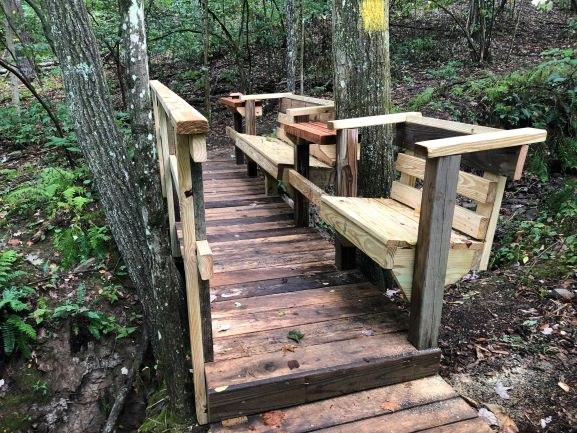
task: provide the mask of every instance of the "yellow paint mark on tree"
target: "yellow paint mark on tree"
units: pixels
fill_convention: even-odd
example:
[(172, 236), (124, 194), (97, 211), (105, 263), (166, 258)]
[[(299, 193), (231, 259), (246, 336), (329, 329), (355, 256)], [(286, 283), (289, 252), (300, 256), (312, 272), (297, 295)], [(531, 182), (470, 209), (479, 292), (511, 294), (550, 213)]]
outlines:
[(363, 21), (364, 30), (368, 32), (375, 32), (388, 30), (388, 21), (385, 12), (385, 0), (362, 0), (361, 7), (361, 14)]

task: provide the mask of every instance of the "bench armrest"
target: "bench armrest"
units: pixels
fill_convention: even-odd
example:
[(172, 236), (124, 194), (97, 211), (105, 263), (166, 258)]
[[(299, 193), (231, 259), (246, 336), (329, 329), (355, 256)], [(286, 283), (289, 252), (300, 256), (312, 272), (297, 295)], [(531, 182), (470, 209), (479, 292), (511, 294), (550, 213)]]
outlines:
[(520, 129), (497, 131), (470, 135), (425, 141), (417, 142), (416, 145), (425, 149), (427, 153), (427, 158), (432, 158), (491, 150), (503, 148), (520, 146), (545, 141), (547, 136), (547, 131), (541, 129), (531, 128), (520, 128)]
[(294, 94), (289, 92), (287, 93), (278, 93), (262, 94), (242, 95), (241, 94), (239, 99), (242, 101), (256, 100), (273, 99), (278, 99), (286, 97), (293, 95)]
[(421, 116), (421, 113), (417, 112), (407, 112), (405, 113), (398, 113), (383, 115), (365, 117), (346, 119), (336, 120), (328, 122), (328, 129), (332, 130), (353, 129), (372, 126), (385, 125), (406, 122), (408, 116)]

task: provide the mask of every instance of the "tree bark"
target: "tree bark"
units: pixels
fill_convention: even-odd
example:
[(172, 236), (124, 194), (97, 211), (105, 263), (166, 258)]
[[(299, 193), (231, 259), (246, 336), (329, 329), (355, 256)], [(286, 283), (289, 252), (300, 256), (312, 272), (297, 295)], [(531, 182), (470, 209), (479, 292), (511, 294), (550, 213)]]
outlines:
[(143, 21), (142, 0), (123, 2), (128, 7), (126, 29), (130, 43), (127, 49), (129, 56), (130, 92), (133, 96), (131, 111), (132, 129), (134, 133), (134, 161), (130, 160), (128, 147), (124, 142), (117, 126), (109, 93), (107, 89), (97, 42), (91, 29), (84, 0), (43, 0), (47, 15), (51, 22), (52, 36), (61, 67), (64, 86), (80, 147), (94, 178), (110, 228), (141, 301), (154, 352), (167, 384), (171, 404), (177, 415), (186, 416), (192, 410), (189, 365), (185, 360), (188, 347), (185, 336), (186, 324), (180, 312), (184, 302), (182, 280), (171, 259), (160, 189), (160, 182), (152, 132), (145, 39)]
[(295, 92), (296, 86), (296, 74), (298, 45), (297, 37), (298, 19), (298, 14), (296, 13), (294, 0), (286, 0), (285, 11), (285, 16), (287, 33), (286, 38), (286, 53), (287, 69), (286, 71), (287, 87), (288, 92)]
[[(16, 109), (20, 109), (20, 99), (19, 86), (20, 82), (17, 76), (13, 73), (9, 72), (12, 103)], [(7, 16), (4, 19), (4, 24), (5, 38), (6, 46), (9, 52), (15, 55), (14, 40), (13, 42), (14, 35)]]
[[(388, 0), (335, 0), (333, 4), (333, 52), (334, 74), (334, 94), (337, 119), (387, 114), (391, 108)], [(362, 129), (360, 136), (361, 156), (358, 173), (358, 195), (368, 197), (388, 197), (393, 177), (394, 156), (392, 142), (392, 135), (390, 127), (378, 126)], [(381, 286), (388, 285), (391, 279), (366, 256), (361, 259), (362, 270)]]
[[(391, 108), (389, 42), (388, 0), (336, 0), (334, 4), (333, 27), (334, 93), (336, 109), (336, 118), (358, 117), (385, 114), (389, 113)], [(393, 151), (390, 129), (385, 127), (372, 127), (361, 130), (361, 158), (359, 166), (359, 194), (363, 196), (388, 196), (393, 174)]]
[[(2, 0), (2, 7), (5, 14), (6, 15), (7, 25), (10, 29), (12, 36), (16, 35), (20, 41), (22, 46), (32, 47), (32, 40), (24, 24), (24, 15), (21, 4), (19, 0)], [(25, 51), (20, 48), (14, 49), (13, 40), (12, 41), (12, 50), (8, 47), (20, 70), (28, 80), (32, 81), (36, 76), (34, 59), (25, 54)]]

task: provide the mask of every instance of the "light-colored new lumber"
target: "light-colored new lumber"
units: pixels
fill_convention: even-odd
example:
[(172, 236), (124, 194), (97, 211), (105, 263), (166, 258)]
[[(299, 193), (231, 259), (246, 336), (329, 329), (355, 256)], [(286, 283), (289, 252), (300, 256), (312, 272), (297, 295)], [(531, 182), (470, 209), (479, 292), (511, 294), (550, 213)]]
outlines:
[(465, 134), (474, 134), (501, 131), (501, 129), (482, 126), (447, 120), (409, 114), (407, 117), (406, 122), (408, 123), (432, 127), (454, 132), (459, 132)]
[(426, 149), (428, 158), (432, 158), (498, 149), (502, 148), (518, 146), (545, 141), (547, 136), (547, 131), (541, 129), (531, 128), (522, 128), (512, 130), (482, 133), (472, 135), (417, 142), (416, 144)]
[[(495, 197), (496, 182), (460, 170), (459, 175), (457, 193), (464, 196), (482, 203), (492, 202)], [(422, 180), (425, 175), (425, 160), (420, 158), (402, 153), (399, 153), (395, 165), (396, 170)]]
[(195, 224), (194, 195), (188, 193), (193, 187), (191, 174), (189, 138), (183, 135), (178, 135), (176, 145), (176, 154), (178, 163), (179, 199), (184, 252), (183, 261), (185, 273), (187, 302), (192, 353), (192, 360), (195, 400), (197, 417), (199, 424), (206, 424), (208, 420), (208, 406), (205, 370), (204, 345), (202, 331), (202, 320), (200, 298), (200, 292), (199, 271), (197, 262)]
[(330, 100), (312, 97), (308, 96), (291, 94), (291, 95), (287, 96), (287, 98), (293, 100), (318, 105), (330, 105), (334, 104), (334, 101)]
[(253, 101), (268, 99), (280, 99), (280, 98), (292, 96), (293, 94), (289, 92), (284, 92), (286, 93), (275, 93), (263, 94), (241, 95), (239, 100), (244, 101), (254, 100)]
[[(256, 106), (255, 109), (255, 116), (259, 117), (262, 116), (263, 112), (263, 110), (262, 106)], [(242, 117), (246, 117), (246, 108), (244, 107), (237, 107), (236, 110)]]
[(151, 90), (155, 94), (158, 101), (163, 107), (166, 113), (175, 129), (177, 134), (203, 134), (207, 133), (209, 128), (207, 119), (200, 113), (179, 96), (157, 80), (150, 81)]
[(311, 202), (318, 206), (320, 205), (321, 197), (325, 192), (319, 187), (293, 169), (289, 169), (288, 173), (289, 177), (289, 184), (292, 186), (307, 198)]
[[(457, 205), (455, 209), (454, 217), (452, 225), (454, 229), (462, 232), (478, 240), (484, 240), (487, 234), (489, 223), (489, 217), (477, 213)], [(392, 186), (391, 193), (391, 198), (416, 210), (416, 212), (420, 212), (422, 194), (421, 190), (400, 183), (395, 181)]]
[(287, 115), (292, 117), (297, 116), (313, 115), (317, 114), (330, 113), (334, 112), (334, 103), (325, 105), (310, 107), (295, 108), (287, 109), (286, 112)]
[(416, 112), (410, 112), (406, 113), (397, 113), (384, 115), (372, 116), (348, 119), (334, 120), (328, 122), (328, 129), (332, 130), (351, 129), (358, 128), (381, 125), (385, 125), (405, 122), (408, 116), (420, 116), (420, 113)]
[(477, 208), (477, 213), (483, 214), (489, 217), (489, 221), (486, 234), (486, 239), (483, 251), (480, 259), (479, 268), (481, 270), (486, 270), (488, 267), (494, 236), (496, 229), (500, 212), (501, 205), (506, 183), (506, 177), (486, 172), (484, 176), (486, 178), (497, 182), (496, 198), (492, 206), (479, 204)]
[[(159, 120), (162, 143), (162, 159), (164, 167), (164, 171), (163, 169), (166, 192), (167, 207), (169, 219), (169, 226), (172, 257), (181, 257), (175, 225), (176, 220), (175, 211), (174, 193), (173, 184), (174, 186), (172, 171), (173, 173), (170, 149), (172, 142), (172, 148), (176, 139), (173, 126), (168, 121), (167, 116), (163, 110), (159, 110)], [(177, 172), (177, 168), (174, 172), (176, 179)]]
[(161, 109), (159, 106), (157, 98), (155, 93), (151, 93), (151, 98), (153, 106), (153, 112), (155, 129), (156, 147), (158, 157), (159, 161), (159, 172), (161, 180), (161, 188), (163, 197), (166, 197), (166, 188), (164, 176), (164, 156), (162, 148), (163, 146), (161, 133), (160, 126), (160, 117)]
[(214, 259), (212, 251), (210, 246), (207, 240), (202, 240), (200, 241), (196, 241), (197, 258), (198, 262), (198, 267), (202, 280), (207, 281), (213, 277), (214, 273), (213, 266), (214, 268)]
[(200, 163), (208, 161), (208, 155), (206, 141), (206, 135), (202, 135), (190, 135), (189, 140), (190, 154), (194, 162)]

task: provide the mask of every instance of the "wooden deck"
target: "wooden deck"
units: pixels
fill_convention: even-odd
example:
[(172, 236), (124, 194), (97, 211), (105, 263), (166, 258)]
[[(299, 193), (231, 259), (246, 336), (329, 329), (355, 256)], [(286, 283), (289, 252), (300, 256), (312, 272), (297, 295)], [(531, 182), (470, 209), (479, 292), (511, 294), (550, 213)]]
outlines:
[[(237, 166), (231, 161), (209, 161), (203, 165), (206, 212), (207, 237), (214, 254), (214, 276), (211, 280), (211, 304), (215, 362), (206, 363), (206, 378), (208, 393), (208, 413), (212, 432), (329, 432), (491, 432), (477, 417), (476, 413), (437, 375), (440, 350), (416, 350), (407, 340), (407, 319), (397, 307), (356, 271), (338, 272), (334, 266), (334, 247), (312, 228), (295, 228), (291, 208), (279, 198), (265, 196), (263, 180), (247, 177), (245, 166)], [(219, 421), (249, 415), (246, 421), (233, 427), (224, 427)], [(287, 335), (293, 330), (305, 334), (299, 343), (289, 340)], [(283, 411), (263, 416), (258, 414), (276, 409)], [(270, 420), (276, 416), (281, 419), (275, 423)]]

